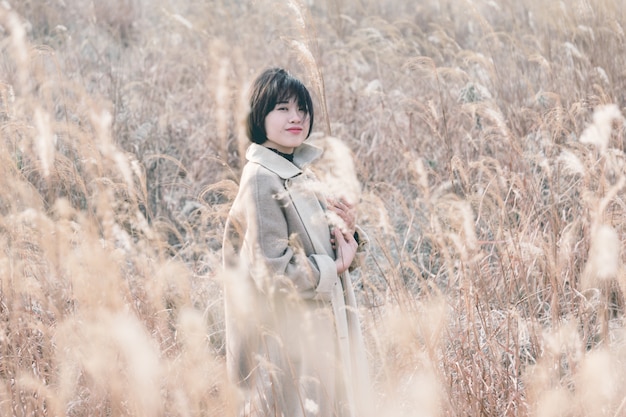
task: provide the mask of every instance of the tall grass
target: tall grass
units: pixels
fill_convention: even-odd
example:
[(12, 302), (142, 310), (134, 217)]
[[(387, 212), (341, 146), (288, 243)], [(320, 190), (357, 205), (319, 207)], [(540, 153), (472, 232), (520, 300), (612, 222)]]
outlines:
[(311, 85), (319, 107), (318, 133), (339, 137), (354, 160), (354, 172), (344, 163), (346, 150), (331, 140), (316, 139), (333, 149), (322, 172), (351, 178), (346, 186), (361, 199), (359, 220), (372, 239), (369, 255), (356, 280), (380, 415), (617, 416), (626, 414), (624, 370), (624, 244), (626, 240), (625, 157), (626, 59), (624, 55), (626, 11), (618, 0), (575, 0), (570, 2), (451, 0), (413, 2), (402, 0), (289, 1), (279, 7), (274, 1), (178, 1), (117, 0), (113, 2), (25, 0), (0, 3), (0, 247), (0, 415), (187, 416), (229, 414), (236, 394), (223, 377), (223, 329), (220, 260), (222, 225), (236, 186), (246, 143), (241, 127), (249, 82), (263, 67), (286, 65)]

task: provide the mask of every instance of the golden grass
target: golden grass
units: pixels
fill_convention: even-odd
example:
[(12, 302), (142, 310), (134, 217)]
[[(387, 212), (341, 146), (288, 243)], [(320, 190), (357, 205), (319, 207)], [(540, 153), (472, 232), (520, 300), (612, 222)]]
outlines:
[[(0, 3), (0, 416), (189, 416), (229, 414), (236, 394), (223, 377), (223, 330), (220, 261), (222, 227), (236, 185), (246, 141), (241, 128), (247, 85), (263, 67), (287, 65), (310, 85), (319, 106), (317, 131), (340, 138), (353, 154), (358, 186), (351, 180), (345, 185), (361, 198), (360, 221), (373, 239), (370, 255), (356, 280), (381, 416), (616, 416), (625, 415), (624, 316), (626, 218), (625, 161), (626, 59), (624, 55), (626, 11), (618, 0), (575, 0), (570, 2), (458, 0), (419, 2), (399, 0), (291, 1), (278, 8), (275, 1), (179, 1), (118, 0), (113, 2), (24, 0)], [(344, 165), (324, 172), (346, 173)]]

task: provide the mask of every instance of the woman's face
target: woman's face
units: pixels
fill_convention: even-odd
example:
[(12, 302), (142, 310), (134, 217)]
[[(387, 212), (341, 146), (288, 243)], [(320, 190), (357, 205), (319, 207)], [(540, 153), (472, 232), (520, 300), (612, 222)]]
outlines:
[(298, 106), (297, 100), (294, 97), (285, 102), (281, 102), (276, 104), (273, 110), (268, 113), (265, 119), (265, 128), (267, 140), (263, 145), (270, 148), (273, 148), (283, 153), (292, 154), (295, 148), (304, 142), (308, 135), (310, 127), (310, 119), (308, 113)]

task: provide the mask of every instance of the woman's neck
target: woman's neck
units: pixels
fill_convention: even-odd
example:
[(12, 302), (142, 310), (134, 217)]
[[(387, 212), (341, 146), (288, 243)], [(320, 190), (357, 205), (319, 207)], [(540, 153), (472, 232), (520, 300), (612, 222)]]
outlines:
[(288, 160), (288, 161), (293, 163), (294, 155), (293, 153), (287, 154), (289, 153), (284, 153), (274, 148), (271, 148), (269, 147), (267, 148), (279, 155)]

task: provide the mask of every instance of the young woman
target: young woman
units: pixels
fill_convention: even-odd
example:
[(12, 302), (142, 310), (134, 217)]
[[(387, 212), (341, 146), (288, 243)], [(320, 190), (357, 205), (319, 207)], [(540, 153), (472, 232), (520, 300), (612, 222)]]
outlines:
[[(321, 150), (305, 142), (313, 127), (314, 113), (310, 94), (303, 84), (283, 69), (275, 68), (264, 71), (252, 85), (247, 130), (251, 143), (246, 154), (247, 162), (242, 173), (238, 193), (230, 211), (224, 237), (226, 349), (229, 376), (241, 389), (240, 416), (322, 417), (363, 415), (355, 405), (368, 383), (363, 343), (349, 270), (355, 267), (356, 254), (364, 244), (367, 237), (355, 226), (354, 207), (341, 200), (329, 202), (312, 190), (313, 179), (306, 166), (321, 155)], [(335, 212), (342, 225), (330, 226), (328, 211)]]

